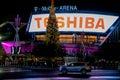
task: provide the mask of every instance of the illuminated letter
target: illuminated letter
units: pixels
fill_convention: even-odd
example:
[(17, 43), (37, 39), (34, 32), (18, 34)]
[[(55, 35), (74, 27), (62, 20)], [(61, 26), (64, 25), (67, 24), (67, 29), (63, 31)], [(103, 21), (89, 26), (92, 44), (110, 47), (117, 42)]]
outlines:
[(69, 28), (71, 23), (75, 24), (74, 25), (74, 28), (76, 28), (76, 22), (77, 18), (75, 16), (73, 21), (70, 21), (70, 17), (68, 17), (67, 20), (67, 27)]
[(44, 18), (44, 26), (47, 27), (47, 25), (48, 17)]
[(94, 18), (88, 17), (86, 19), (85, 27), (88, 28), (93, 28), (94, 26)]
[(35, 18), (35, 19), (37, 22), (37, 28), (40, 28), (40, 22), (41, 18)]
[(57, 17), (58, 28), (63, 28), (64, 26), (64, 22), (61, 21), (64, 20), (64, 18), (62, 17)]
[(103, 18), (99, 18), (95, 28), (98, 29), (100, 26), (103, 30), (104, 28), (104, 22)]
[(82, 28), (82, 24), (83, 18), (81, 17), (80, 16), (79, 27)]

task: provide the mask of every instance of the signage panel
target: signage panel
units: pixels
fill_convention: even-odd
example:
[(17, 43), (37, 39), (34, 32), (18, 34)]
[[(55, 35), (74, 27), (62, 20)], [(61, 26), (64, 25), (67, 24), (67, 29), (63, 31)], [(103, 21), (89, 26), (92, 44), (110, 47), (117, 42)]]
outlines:
[[(83, 32), (81, 31), (88, 32), (100, 32), (105, 33), (113, 24), (119, 17), (120, 16), (116, 16), (106, 15), (98, 14), (82, 13), (56, 13), (56, 18), (58, 25), (58, 29), (59, 31), (70, 32)], [(31, 20), (29, 27), (29, 32), (45, 32), (46, 30), (47, 23), (49, 15), (50, 14), (33, 14)]]

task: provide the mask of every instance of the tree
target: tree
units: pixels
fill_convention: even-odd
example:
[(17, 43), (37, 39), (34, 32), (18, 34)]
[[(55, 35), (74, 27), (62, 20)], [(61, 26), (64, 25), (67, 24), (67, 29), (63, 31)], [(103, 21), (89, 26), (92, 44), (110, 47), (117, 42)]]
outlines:
[(54, 2), (55, 1), (51, 0), (51, 4), (49, 16), (48, 22), (46, 30), (45, 41), (49, 50), (48, 51), (51, 55), (52, 56), (57, 56), (58, 55), (58, 51), (59, 51), (61, 47), (60, 48), (59, 38), (59, 34), (58, 27), (56, 19), (55, 11), (54, 6)]
[(52, 0), (52, 2), (50, 10), (48, 22), (46, 30), (46, 35), (45, 39), (47, 44), (55, 44), (55, 45), (59, 44), (59, 34), (58, 27), (57, 23), (56, 18), (54, 7), (54, 1)]

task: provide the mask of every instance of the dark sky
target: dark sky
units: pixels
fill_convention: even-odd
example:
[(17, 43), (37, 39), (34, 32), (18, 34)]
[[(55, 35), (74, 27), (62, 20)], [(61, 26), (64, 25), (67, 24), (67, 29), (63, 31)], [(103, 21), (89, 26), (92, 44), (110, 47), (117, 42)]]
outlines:
[[(37, 7), (46, 6), (50, 6), (50, 0), (1, 0), (0, 3), (0, 14), (1, 12), (0, 19), (0, 23), (1, 23), (8, 20), (8, 21), (13, 20), (14, 20), (14, 16), (15, 18), (18, 13), (22, 18), (22, 21), (25, 22), (27, 22), (29, 18), (30, 14), (33, 10), (34, 6), (39, 6)], [(79, 10), (92, 10), (97, 11), (95, 10), (99, 11), (112, 12), (120, 14), (120, 5), (119, 0), (55, 0), (55, 6), (64, 5), (75, 5), (79, 6)]]

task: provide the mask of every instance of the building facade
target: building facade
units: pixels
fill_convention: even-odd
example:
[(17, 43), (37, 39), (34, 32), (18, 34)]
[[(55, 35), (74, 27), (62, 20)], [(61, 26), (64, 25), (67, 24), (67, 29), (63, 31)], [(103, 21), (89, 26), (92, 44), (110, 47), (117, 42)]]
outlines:
[[(95, 11), (85, 11), (77, 10), (77, 6), (70, 6), (66, 5), (68, 6), (63, 6), (55, 7), (56, 19), (58, 25), (59, 33), (60, 33), (59, 40), (64, 49), (66, 50), (68, 54), (76, 53), (76, 54), (80, 52), (84, 52), (84, 51), (89, 54), (89, 53), (93, 53), (98, 51), (100, 46), (106, 41), (106, 42), (110, 42), (113, 38), (114, 43), (116, 40), (118, 43), (119, 39), (119, 28), (120, 22), (119, 15), (114, 13), (107, 13)], [(41, 41), (41, 40), (44, 41), (45, 39), (45, 35), (46, 29), (49, 13), (49, 11), (50, 7), (46, 7), (44, 6), (41, 8), (35, 7), (34, 10), (35, 8), (34, 12), (32, 12), (28, 22), (27, 29), (26, 31), (32, 35), (34, 40)], [(40, 10), (38, 9), (42, 9), (42, 11)]]

